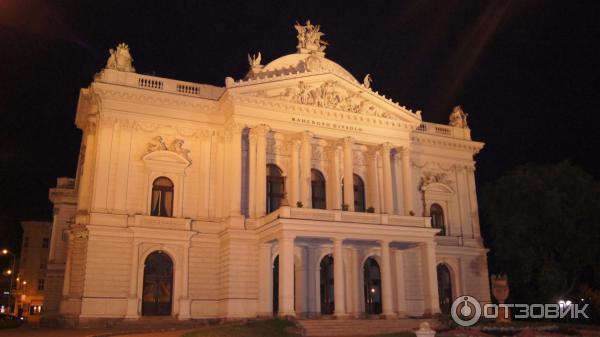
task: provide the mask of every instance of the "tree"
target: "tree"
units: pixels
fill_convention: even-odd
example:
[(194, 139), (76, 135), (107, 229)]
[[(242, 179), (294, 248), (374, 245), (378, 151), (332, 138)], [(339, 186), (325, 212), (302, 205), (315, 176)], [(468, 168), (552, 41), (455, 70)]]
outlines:
[[(597, 260), (600, 255), (600, 190), (598, 182), (581, 168), (567, 161), (552, 165), (527, 164), (513, 169), (485, 187), (482, 192), (481, 206), (486, 242), (491, 249), (490, 258), (490, 268), (493, 273), (508, 273), (511, 286), (511, 296), (514, 301), (534, 303), (556, 303), (556, 300), (574, 291), (579, 283), (591, 283), (596, 289), (600, 289), (600, 265)], [(584, 271), (591, 269), (593, 277), (583, 280)]]

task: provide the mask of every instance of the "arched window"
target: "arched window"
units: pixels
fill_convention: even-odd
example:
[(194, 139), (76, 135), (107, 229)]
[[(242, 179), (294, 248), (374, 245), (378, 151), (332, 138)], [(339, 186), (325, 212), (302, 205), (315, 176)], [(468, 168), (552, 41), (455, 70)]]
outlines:
[(365, 200), (365, 192), (364, 183), (361, 177), (355, 174), (353, 175), (354, 189), (353, 187), (354, 193), (354, 208), (356, 212), (364, 212), (366, 211)]
[(171, 180), (165, 177), (160, 177), (154, 180), (152, 189), (151, 210), (151, 216), (171, 217), (173, 214), (173, 206), (174, 186)]
[[(362, 178), (356, 174), (353, 174), (353, 181), (354, 203), (354, 212), (366, 212), (365, 197), (365, 193), (364, 182)], [(343, 189), (344, 188), (343, 183), (343, 178), (342, 180), (342, 201), (344, 205), (345, 203)]]
[(312, 199), (312, 208), (319, 209), (326, 209), (326, 192), (325, 179), (321, 172), (315, 169), (311, 169), (311, 177)]
[(277, 166), (272, 164), (268, 164), (267, 167), (266, 206), (266, 210), (267, 214), (272, 212), (278, 209), (281, 204), (281, 200), (284, 196), (284, 177), (282, 176), (282, 172)]
[(442, 230), (437, 234), (440, 235), (445, 235), (444, 215), (442, 207), (439, 204), (435, 203), (431, 205), (430, 210), (430, 215), (432, 219), (432, 227), (435, 228), (439, 228)]

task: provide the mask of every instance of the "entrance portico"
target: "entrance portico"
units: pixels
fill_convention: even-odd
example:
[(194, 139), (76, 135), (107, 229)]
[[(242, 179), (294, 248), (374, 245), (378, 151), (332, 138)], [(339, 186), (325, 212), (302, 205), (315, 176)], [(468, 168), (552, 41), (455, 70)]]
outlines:
[[(365, 294), (365, 264), (370, 257), (375, 260), (380, 272), (380, 286), (368, 288), (374, 292), (381, 292), (378, 296), (381, 306), (381, 315), (387, 318), (406, 316), (407, 312), (415, 316), (430, 315), (439, 312), (434, 235), (439, 231), (431, 227), (429, 218), (310, 209), (283, 207), (264, 218), (257, 226), (260, 244), (259, 265), (260, 270), (259, 287), (259, 312), (266, 316), (273, 313), (273, 296), (279, 296), (277, 316), (317, 316), (331, 313), (338, 318), (363, 316), (369, 313), (368, 300), (374, 298)], [(321, 270), (333, 263), (333, 294), (326, 288), (331, 284), (322, 279), (329, 272)], [(278, 256), (278, 275), (272, 274), (273, 260)], [(333, 311), (324, 310), (323, 305), (328, 305), (331, 294), (333, 298)], [(273, 294), (274, 280), (278, 286), (278, 294)], [(408, 298), (406, 292), (417, 296)], [(411, 273), (412, 277), (407, 278), (406, 273)]]

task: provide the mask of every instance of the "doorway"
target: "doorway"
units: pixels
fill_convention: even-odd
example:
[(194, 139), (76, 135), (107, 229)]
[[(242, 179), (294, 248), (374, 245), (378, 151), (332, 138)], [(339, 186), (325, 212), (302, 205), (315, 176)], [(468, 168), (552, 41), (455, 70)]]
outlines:
[(372, 315), (381, 314), (382, 310), (381, 285), (381, 279), (380, 268), (377, 262), (373, 257), (369, 257), (365, 262), (363, 267), (364, 285), (365, 313)]
[(333, 314), (334, 310), (334, 264), (333, 266), (334, 261), (332, 255), (327, 255), (321, 260), (320, 267), (320, 294), (321, 314), (326, 315)]
[(144, 266), (143, 293), (142, 298), (142, 316), (167, 316), (171, 315), (172, 307), (173, 271), (173, 264), (171, 258), (165, 253), (161, 251), (157, 251), (150, 254), (146, 259)]

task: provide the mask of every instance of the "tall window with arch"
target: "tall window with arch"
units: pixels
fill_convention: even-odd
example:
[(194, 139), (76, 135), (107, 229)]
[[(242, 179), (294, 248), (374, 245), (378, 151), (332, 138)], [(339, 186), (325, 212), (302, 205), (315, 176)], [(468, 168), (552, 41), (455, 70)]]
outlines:
[[(354, 205), (354, 212), (366, 212), (365, 191), (364, 182), (362, 178), (357, 174), (353, 174), (353, 183)], [(344, 205), (345, 203), (343, 189), (344, 188), (343, 183), (343, 178), (342, 180), (342, 201)]]
[(315, 169), (311, 169), (311, 179), (312, 201), (312, 208), (319, 209), (326, 209), (326, 186), (325, 179), (323, 175), (320, 171)]
[(278, 209), (281, 205), (281, 201), (284, 196), (285, 191), (284, 180), (281, 169), (276, 165), (272, 164), (268, 164), (267, 167), (266, 205), (266, 210), (267, 214), (272, 212)]
[(164, 177), (160, 177), (154, 180), (152, 188), (151, 209), (151, 216), (169, 217), (173, 217), (173, 207), (174, 189), (174, 185), (172, 181), (168, 178)]
[(432, 227), (441, 229), (441, 231), (436, 235), (445, 235), (445, 233), (444, 215), (443, 209), (439, 204), (435, 203), (430, 206), (430, 212)]

